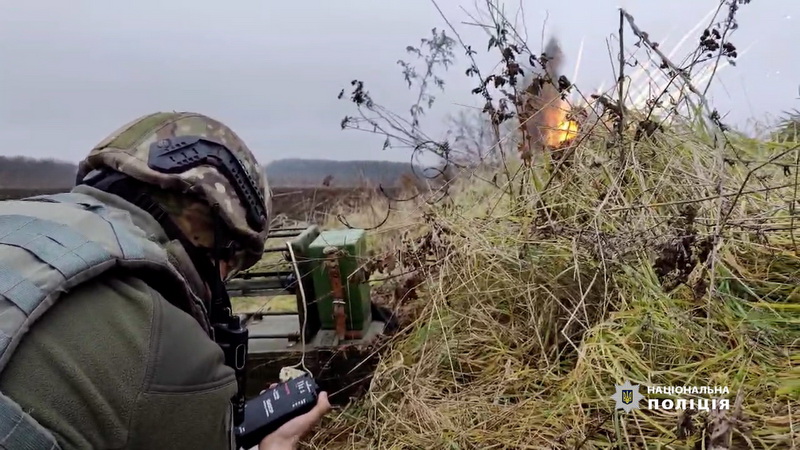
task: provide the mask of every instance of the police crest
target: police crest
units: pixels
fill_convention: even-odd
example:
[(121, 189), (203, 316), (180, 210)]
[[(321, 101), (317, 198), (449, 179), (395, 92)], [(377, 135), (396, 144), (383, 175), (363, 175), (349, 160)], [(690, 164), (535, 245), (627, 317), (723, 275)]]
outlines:
[(634, 409), (639, 409), (639, 401), (644, 399), (644, 398), (639, 391), (639, 385), (633, 385), (627, 380), (623, 385), (616, 385), (616, 393), (610, 397), (612, 399), (616, 402), (615, 409), (622, 409), (628, 412)]

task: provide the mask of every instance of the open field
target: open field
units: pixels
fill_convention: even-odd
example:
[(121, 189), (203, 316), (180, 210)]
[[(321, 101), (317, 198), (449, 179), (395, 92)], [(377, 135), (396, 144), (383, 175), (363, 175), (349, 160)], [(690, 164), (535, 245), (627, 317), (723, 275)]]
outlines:
[(56, 189), (33, 189), (11, 188), (0, 188), (0, 200), (6, 200), (38, 195), (44, 195), (67, 191), (70, 188)]
[[(310, 187), (300, 188), (289, 188), (275, 187), (273, 191), (273, 210), (275, 215), (281, 214), (292, 220), (315, 222), (325, 221), (330, 211), (343, 208), (348, 210), (357, 209), (362, 205), (369, 204), (374, 196), (383, 196), (374, 189), (364, 188)], [(56, 189), (34, 189), (0, 188), (0, 200), (9, 199), (67, 191), (70, 188)], [(398, 191), (393, 188), (385, 188), (386, 192), (391, 195)]]

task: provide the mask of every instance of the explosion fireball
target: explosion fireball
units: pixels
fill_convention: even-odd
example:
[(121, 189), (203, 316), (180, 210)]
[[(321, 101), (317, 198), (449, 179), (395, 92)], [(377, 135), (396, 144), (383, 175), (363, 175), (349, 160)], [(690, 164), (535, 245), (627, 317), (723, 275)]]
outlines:
[(567, 118), (566, 112), (562, 110), (557, 110), (560, 117), (555, 117), (552, 123), (557, 123), (557, 126), (548, 130), (546, 134), (546, 141), (548, 146), (557, 148), (570, 142), (577, 136), (578, 128), (578, 123)]

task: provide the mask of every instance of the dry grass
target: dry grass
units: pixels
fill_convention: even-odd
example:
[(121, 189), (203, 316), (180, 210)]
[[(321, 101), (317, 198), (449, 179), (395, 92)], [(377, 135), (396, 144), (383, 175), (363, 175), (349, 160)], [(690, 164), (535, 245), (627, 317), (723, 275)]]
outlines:
[[(774, 158), (791, 169), (787, 176), (780, 164), (736, 163), (718, 171), (713, 148), (700, 132), (677, 127), (660, 136), (658, 142), (630, 143), (628, 164), (621, 171), (600, 130), (578, 144), (571, 166), (556, 173), (552, 164), (521, 173), (512, 183), (521, 195), (510, 198), (482, 181), (462, 178), (454, 204), (448, 207), (406, 207), (400, 222), (371, 233), (375, 242), (396, 245), (410, 226), (418, 233), (424, 224), (436, 232), (438, 262), (427, 266), (425, 288), (417, 304), (420, 314), (414, 325), (398, 336), (376, 371), (369, 396), (332, 415), (307, 445), (311, 448), (403, 449), (680, 448), (753, 448), (786, 449), (800, 444), (800, 369), (800, 295), (800, 262), (795, 245), (793, 204), (797, 150), (784, 145), (737, 139), (724, 156), (764, 162)], [(629, 414), (614, 410), (614, 386), (627, 380), (644, 385), (729, 386), (732, 410), (698, 413), (687, 417), (678, 411), (638, 409)], [(718, 222), (725, 224), (715, 251), (711, 247)], [(713, 190), (717, 175), (722, 175), (722, 202)], [(370, 223), (350, 217), (354, 227)]]

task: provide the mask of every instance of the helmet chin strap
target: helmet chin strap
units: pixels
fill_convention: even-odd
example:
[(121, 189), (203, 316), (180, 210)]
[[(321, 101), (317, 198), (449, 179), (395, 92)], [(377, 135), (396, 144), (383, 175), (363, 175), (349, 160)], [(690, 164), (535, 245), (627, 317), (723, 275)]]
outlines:
[(211, 255), (213, 262), (214, 277), (210, 278), (212, 297), (212, 306), (211, 311), (218, 312), (225, 309), (232, 310), (230, 299), (222, 281), (221, 261), (227, 258), (222, 254), (223, 250), (221, 243), (222, 232), (220, 223), (219, 204), (215, 203), (211, 209), (213, 228), (213, 249)]
[(211, 291), (211, 306), (209, 311), (212, 315), (212, 322), (215, 321), (214, 314), (220, 314), (220, 319), (227, 321), (230, 317), (232, 313), (232, 305), (224, 282), (222, 279), (222, 271), (221, 262), (229, 260), (233, 254), (233, 245), (231, 241), (225, 239), (224, 233), (225, 225), (220, 213), (220, 205), (216, 203), (211, 206), (213, 229), (213, 247), (211, 254), (213, 276), (209, 277), (209, 287)]
[(237, 380), (238, 390), (235, 396), (231, 399), (234, 409), (234, 427), (240, 425), (244, 419), (245, 394), (246, 386), (246, 373), (245, 368), (248, 351), (249, 331), (243, 326), (241, 318), (233, 313), (230, 298), (221, 276), (221, 261), (230, 259), (232, 252), (232, 244), (229, 240), (223, 247), (224, 222), (221, 217), (219, 204), (213, 204), (212, 209), (212, 215), (214, 231), (214, 241), (212, 254), (215, 276), (211, 278), (211, 296), (210, 319), (214, 332), (214, 339), (223, 350), (226, 364), (233, 368)]

